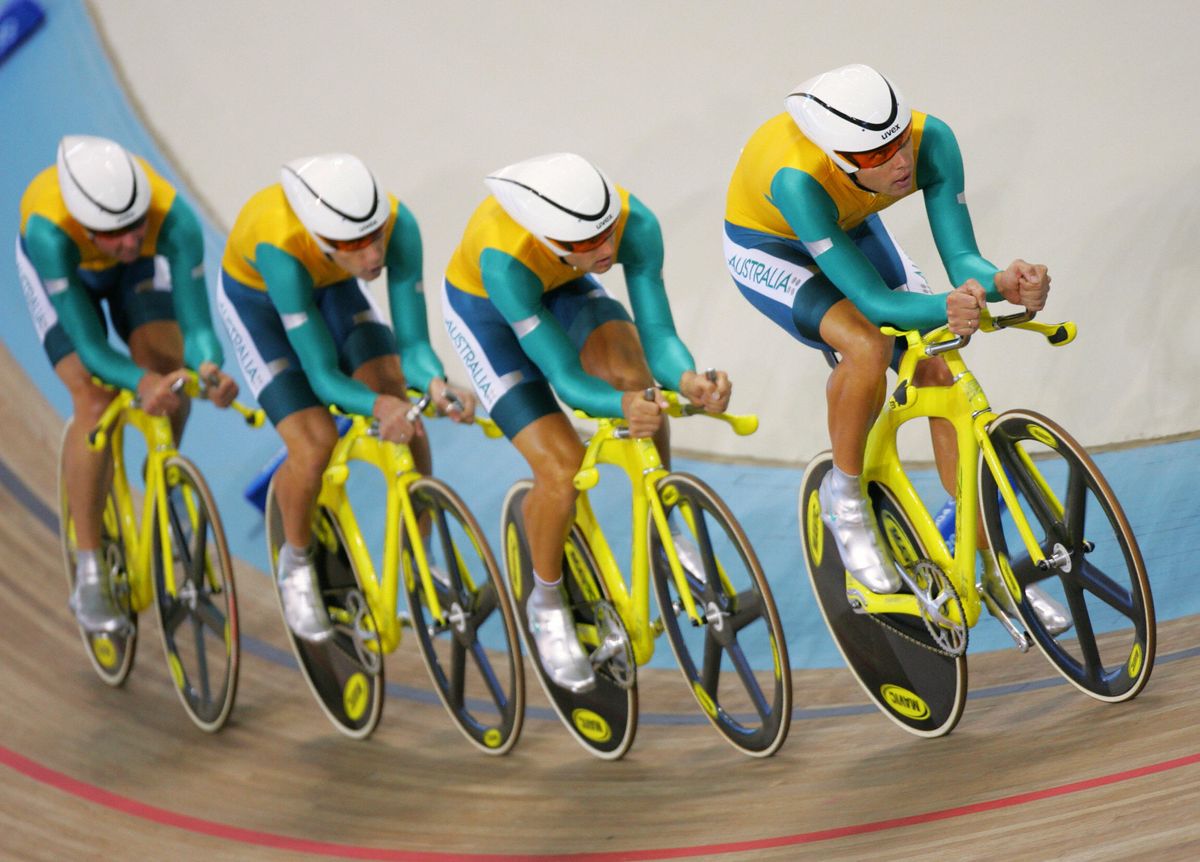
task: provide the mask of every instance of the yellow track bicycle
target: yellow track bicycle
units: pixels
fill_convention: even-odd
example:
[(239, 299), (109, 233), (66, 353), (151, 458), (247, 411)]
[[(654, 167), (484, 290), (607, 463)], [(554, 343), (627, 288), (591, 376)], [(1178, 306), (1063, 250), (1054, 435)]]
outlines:
[[(112, 478), (103, 513), (99, 558), (113, 597), (128, 619), (128, 626), (112, 634), (79, 630), (92, 665), (105, 684), (122, 686), (132, 669), (138, 634), (138, 614), (154, 604), (167, 662), (181, 702), (192, 721), (204, 731), (215, 732), (225, 724), (235, 701), (239, 665), (239, 628), (233, 568), (216, 504), (200, 471), (177, 451), (169, 418), (149, 415), (140, 409), (135, 392), (120, 389), (87, 438), (93, 451), (109, 450), (112, 461)], [(67, 501), (61, 446), (59, 465), (60, 537), (68, 583), (74, 590), (76, 553), (75, 525)], [(139, 502), (126, 474), (126, 430), (131, 426), (145, 439), (144, 495)], [(263, 414), (236, 403), (232, 406), (255, 428), (263, 424)], [(204, 393), (195, 374), (182, 381), (182, 391), (193, 398)]]
[[(372, 417), (351, 414), (349, 427), (336, 444), (324, 474), (314, 517), (314, 564), (321, 593), (334, 628), (334, 636), (320, 643), (305, 642), (284, 626), (305, 679), (327, 717), (344, 735), (363, 740), (375, 730), (381, 715), (385, 691), (383, 658), (400, 644), (403, 626), (410, 625), (438, 696), (460, 732), (479, 750), (497, 755), (506, 753), (517, 741), (524, 718), (524, 678), (513, 614), (489, 545), (468, 507), (443, 481), (417, 472), (409, 446), (381, 440)], [(266, 503), (267, 542), (272, 573), (277, 568), (278, 554), (284, 540), (281, 515), (272, 480)], [(371, 479), (382, 482), (387, 499), (382, 513), (354, 505)], [(381, 516), (384, 530), (378, 565), (359, 522), (378, 526)], [(476, 419), (489, 437), (502, 434), (490, 420)], [(415, 410), (434, 415), (427, 395), (416, 402)], [(401, 589), (407, 597), (408, 616), (401, 615), (398, 605)], [(354, 477), (352, 468), (357, 462), (368, 468)]]
[[(800, 524), (809, 576), (822, 614), (848, 666), (877, 707), (901, 727), (919, 736), (936, 737), (952, 731), (966, 703), (968, 635), (986, 605), (1024, 652), (1033, 643), (1071, 684), (1096, 699), (1116, 703), (1134, 698), (1147, 684), (1155, 659), (1156, 629), (1151, 589), (1136, 539), (1112, 490), (1084, 448), (1052, 421), (1027, 409), (995, 414), (959, 351), (968, 341), (942, 327), (927, 333), (881, 330), (906, 340), (896, 385), (868, 437), (862, 477), (884, 540), (904, 584), (897, 594), (874, 594), (845, 571), (832, 536), (822, 522), (817, 490), (833, 462), (828, 451), (811, 461), (804, 476), (799, 501)], [(954, 425), (959, 450), (953, 551), (909, 480), (897, 450), (896, 432), (905, 421), (942, 416)], [(1020, 620), (1011, 620), (976, 580), (977, 530), (980, 518), (999, 574), (1016, 604)], [(1014, 327), (1041, 333), (1051, 345), (1062, 346), (1075, 339), (1075, 324), (1036, 324), (1029, 312), (994, 318), (983, 312), (981, 333)], [(1073, 626), (1055, 637), (1042, 626), (1025, 596), (1025, 586), (1036, 583), (1068, 609)], [(950, 386), (915, 386), (914, 374), (919, 361), (943, 355), (954, 381)]]
[[(504, 503), (501, 528), (508, 576), (523, 637), (542, 687), (571, 735), (589, 752), (608, 761), (622, 757), (632, 745), (638, 724), (637, 667), (651, 660), (657, 636), (665, 632), (686, 682), (705, 715), (727, 741), (750, 756), (769, 757), (784, 743), (790, 724), (792, 704), (791, 676), (782, 624), (760, 564), (740, 525), (716, 493), (695, 476), (665, 470), (653, 439), (631, 439), (624, 419), (594, 418), (575, 413), (598, 424), (573, 483), (579, 491), (575, 516), (564, 550), (563, 577), (578, 635), (595, 669), (598, 682), (593, 690), (577, 695), (555, 685), (544, 673), (529, 629), (524, 607), (534, 582), (522, 511), (532, 481), (522, 480), (511, 488)], [(612, 465), (628, 477), (631, 491), (630, 583), (629, 587), (587, 496), (601, 480), (599, 465)], [(706, 413), (680, 402), (677, 393), (664, 392), (670, 416), (706, 415), (726, 421), (741, 436), (757, 429), (757, 417)], [(648, 601), (651, 579), (662, 616), (651, 621)]]

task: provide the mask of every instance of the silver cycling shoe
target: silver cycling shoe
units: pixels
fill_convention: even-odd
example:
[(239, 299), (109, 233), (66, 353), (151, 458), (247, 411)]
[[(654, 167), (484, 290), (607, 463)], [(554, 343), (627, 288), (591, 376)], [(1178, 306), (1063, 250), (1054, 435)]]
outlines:
[(80, 627), (91, 633), (114, 633), (127, 627), (129, 622), (112, 597), (109, 585), (104, 577), (98, 559), (93, 555), (88, 558), (77, 559), (74, 588), (69, 599), (68, 604)]
[(861, 497), (834, 493), (832, 486), (834, 474), (832, 470), (822, 480), (819, 490), (822, 520), (830, 529), (845, 567), (853, 577), (873, 592), (882, 594), (895, 593), (902, 583), (882, 543), (869, 502)]
[(671, 536), (680, 562), (685, 571), (701, 583), (705, 583), (707, 579), (701, 553), (694, 543), (691, 537), (679, 530), (672, 529)]
[[(1065, 608), (1035, 583), (1025, 587), (1025, 595), (1039, 622), (1050, 636), (1055, 637), (1072, 628), (1073, 622)], [(1002, 579), (992, 566), (987, 566), (983, 579), (984, 587), (1001, 608), (1013, 618), (1020, 619), (1016, 604)]]
[(529, 629), (533, 637), (538, 657), (544, 670), (554, 684), (576, 694), (591, 691), (596, 681), (592, 666), (576, 635), (573, 620), (563, 601), (560, 589), (535, 588), (528, 599), (526, 610)]
[(308, 642), (319, 643), (329, 638), (334, 633), (318, 587), (315, 570), (309, 558), (296, 558), (285, 547), (280, 553), (277, 580), (285, 621), (295, 636)]

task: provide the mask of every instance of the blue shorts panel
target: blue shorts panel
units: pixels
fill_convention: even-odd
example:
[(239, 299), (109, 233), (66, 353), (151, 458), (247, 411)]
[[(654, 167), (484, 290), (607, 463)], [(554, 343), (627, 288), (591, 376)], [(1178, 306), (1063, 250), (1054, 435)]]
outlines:
[[(443, 310), (447, 332), (468, 373), (484, 407), (510, 440), (532, 421), (561, 410), (544, 374), (525, 353), (512, 326), (489, 299), (465, 292), (445, 281), (444, 285)], [(542, 300), (544, 307), (564, 329), (576, 350), (580, 350), (595, 328), (614, 320), (633, 322), (627, 310), (607, 293), (595, 278), (584, 276), (546, 293)]]
[[(823, 351), (833, 352), (820, 336), (820, 323), (831, 307), (847, 297), (822, 273), (803, 243), (725, 223), (727, 265), (734, 282), (743, 296), (757, 309), (802, 343)], [(889, 289), (908, 289), (911, 276), (898, 249), (876, 213), (847, 234), (876, 269)], [(752, 259), (736, 254), (746, 249), (759, 253)]]
[[(299, 357), (288, 339), (284, 325), (267, 292), (246, 286), (222, 270), (218, 295), (218, 310), (229, 334), (246, 383), (272, 422), (276, 425), (294, 411), (324, 405), (311, 388)], [(399, 353), (392, 330), (383, 321), (365, 293), (366, 288), (354, 278), (316, 290), (314, 300), (337, 349), (340, 370), (348, 376), (365, 362), (376, 357)]]

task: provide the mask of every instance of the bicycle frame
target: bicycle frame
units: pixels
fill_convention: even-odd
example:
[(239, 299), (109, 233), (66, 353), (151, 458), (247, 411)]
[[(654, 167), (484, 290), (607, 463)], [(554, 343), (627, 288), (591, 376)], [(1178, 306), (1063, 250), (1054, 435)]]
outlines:
[[(1046, 559), (987, 433), (989, 426), (996, 417), (981, 386), (959, 353), (967, 339), (953, 337), (945, 326), (926, 334), (883, 327), (884, 334), (905, 338), (908, 344), (899, 364), (897, 384), (868, 435), (864, 460), (863, 485), (878, 482), (893, 492), (913, 527), (930, 560), (947, 574), (961, 601), (967, 627), (976, 625), (984, 605), (975, 587), (975, 562), (979, 508), (979, 455), (994, 478), (1033, 563), (1043, 565)], [(943, 418), (954, 426), (958, 455), (955, 497), (956, 506), (955, 551), (951, 554), (930, 513), (910, 481), (897, 451), (896, 439), (899, 426), (917, 418)], [(980, 331), (991, 332), (1010, 327), (1040, 332), (1054, 346), (1066, 345), (1076, 336), (1074, 323), (1048, 325), (1032, 322), (1030, 313), (993, 318), (984, 310), (981, 315)], [(917, 596), (909, 594), (875, 594), (847, 574), (847, 589), (859, 593), (865, 612), (921, 615)], [(918, 386), (913, 382), (918, 362), (939, 355), (944, 358), (953, 381), (949, 386)], [(1043, 482), (1047, 495), (1061, 511), (1061, 505)], [(956, 624), (954, 606), (950, 604), (951, 618)], [(1031, 474), (1038, 475), (1030, 461)]]
[[(154, 596), (152, 565), (153, 540), (157, 529), (163, 556), (161, 561), (169, 590), (175, 592), (174, 571), (171, 561), (170, 528), (167, 503), (167, 489), (173, 477), (168, 476), (164, 467), (166, 461), (179, 454), (169, 419), (164, 416), (152, 416), (141, 409), (134, 391), (121, 389), (107, 407), (88, 437), (88, 445), (95, 452), (109, 450), (113, 459), (112, 488), (126, 566), (130, 577), (130, 600), (132, 611), (139, 612), (150, 606)], [(147, 445), (145, 492), (139, 514), (125, 467), (124, 436), (127, 425), (140, 431)], [(231, 406), (253, 427), (262, 426), (264, 413), (234, 402)], [(182, 392), (192, 398), (200, 395), (200, 382), (194, 372), (180, 382)], [(92, 378), (99, 385), (104, 385), (102, 381)]]
[[(401, 530), (405, 531), (415, 556), (416, 570), (420, 574), (423, 591), (431, 613), (441, 625), (447, 623), (447, 615), (438, 598), (429, 570), (425, 547), (409, 490), (423, 476), (416, 468), (411, 450), (407, 445), (392, 443), (378, 437), (374, 419), (361, 415), (349, 415), (350, 426), (335, 445), (323, 477), (317, 505), (330, 511), (343, 532), (341, 539), (361, 579), (361, 587), (374, 616), (376, 641), (369, 642), (369, 647), (383, 654), (391, 652), (400, 644), (402, 628), (398, 614)], [(385, 530), (381, 566), (377, 571), (370, 549), (361, 530), (346, 488), (350, 475), (350, 464), (355, 461), (365, 463), (379, 471), (386, 480), (385, 524), (397, 526)], [(476, 419), (487, 436), (500, 436), (502, 432), (490, 420)], [(333, 621), (352, 626), (355, 621), (347, 616)], [(327, 538), (317, 535), (317, 539), (332, 547)]]
[[(135, 405), (135, 393), (123, 389), (107, 407), (89, 438), (89, 447), (96, 452), (109, 450), (113, 461), (112, 489), (127, 571), (130, 577), (130, 603), (133, 611), (139, 612), (150, 606), (155, 594), (151, 576), (154, 532), (157, 528), (163, 560), (163, 569), (168, 579), (173, 579), (166, 496), (165, 461), (177, 453), (170, 422), (166, 417), (149, 415)], [(126, 426), (135, 427), (146, 440), (147, 450), (145, 495), (139, 513), (126, 471), (124, 444)]]
[[(598, 422), (597, 430), (588, 441), (583, 461), (573, 483), (580, 492), (576, 505), (575, 524), (589, 545), (612, 602), (627, 629), (636, 663), (641, 666), (653, 656), (656, 637), (663, 631), (662, 620), (650, 621), (649, 518), (653, 518), (689, 618), (697, 626), (706, 619), (694, 602), (669, 527), (657, 486), (668, 473), (652, 438), (631, 438), (624, 419), (590, 417), (577, 410), (576, 416)], [(598, 464), (613, 465), (622, 470), (630, 480), (632, 537), (629, 586), (593, 510), (586, 492), (600, 483)], [(677, 393), (664, 391), (669, 416), (705, 415), (728, 422), (739, 435), (751, 434), (757, 427), (757, 417), (706, 413), (689, 405), (681, 405)], [(584, 642), (599, 643), (599, 637), (594, 628), (580, 625), (579, 632)], [(567, 549), (568, 565), (578, 566), (569, 543)]]

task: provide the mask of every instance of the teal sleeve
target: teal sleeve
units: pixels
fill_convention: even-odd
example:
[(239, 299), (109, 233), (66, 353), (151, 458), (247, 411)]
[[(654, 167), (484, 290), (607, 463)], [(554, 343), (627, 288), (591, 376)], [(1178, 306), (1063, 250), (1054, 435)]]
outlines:
[(623, 266), (636, 326), (652, 372), (657, 380), (670, 388), (678, 390), (680, 378), (685, 371), (694, 370), (694, 360), (676, 332), (663, 280), (664, 248), (661, 230), (657, 219), (651, 211), (632, 194), (629, 199), (630, 210), (616, 259)]
[(310, 275), (298, 260), (275, 246), (264, 243), (258, 245), (255, 251), (256, 262), (266, 284), (270, 298), (282, 318), (289, 341), (300, 358), (303, 369), (314, 392), (326, 404), (335, 404), (345, 411), (365, 415), (372, 415), (376, 394), (365, 385), (343, 374), (339, 367), (336, 346), (320, 311), (314, 302), (314, 289)]
[(783, 168), (776, 173), (771, 185), (771, 200), (784, 216), (802, 243), (809, 249), (822, 273), (875, 325), (889, 324), (904, 329), (929, 329), (946, 323), (945, 296), (921, 294), (890, 290), (876, 269), (838, 224), (836, 203), (810, 174), (791, 168)]
[(144, 373), (128, 356), (117, 351), (109, 344), (104, 327), (86, 288), (76, 273), (82, 257), (73, 240), (54, 224), (38, 216), (32, 216), (26, 224), (25, 243), (29, 258), (47, 290), (60, 321), (86, 370), (106, 383), (135, 391)]
[(386, 254), (390, 311), (406, 382), (417, 389), (427, 392), (431, 379), (444, 376), (444, 370), (430, 343), (422, 278), (423, 256), (420, 233), (415, 218), (404, 205), (400, 203)]
[(213, 328), (203, 264), (204, 251), (201, 225), (193, 209), (177, 194), (161, 228), (158, 241), (158, 251), (164, 255), (170, 269), (174, 310), (184, 338), (184, 363), (190, 369), (199, 369), (201, 362), (210, 361), (220, 367), (223, 363), (223, 351)]
[(558, 396), (569, 405), (595, 416), (614, 417), (621, 416), (621, 393), (603, 380), (586, 373), (580, 363), (578, 353), (564, 329), (542, 304), (543, 285), (530, 269), (508, 254), (490, 248), (481, 253), (480, 262), (484, 285), (489, 297), (517, 334), (522, 349), (546, 376)]
[(952, 130), (940, 119), (930, 116), (926, 120), (917, 167), (917, 182), (923, 190), (927, 214), (935, 242), (951, 283), (955, 288), (973, 277), (986, 289), (989, 301), (999, 301), (1003, 298), (995, 288), (994, 277), (999, 269), (980, 255), (964, 195), (965, 183), (961, 153)]

